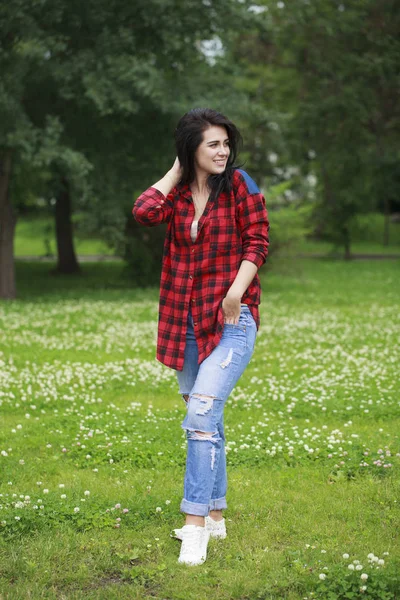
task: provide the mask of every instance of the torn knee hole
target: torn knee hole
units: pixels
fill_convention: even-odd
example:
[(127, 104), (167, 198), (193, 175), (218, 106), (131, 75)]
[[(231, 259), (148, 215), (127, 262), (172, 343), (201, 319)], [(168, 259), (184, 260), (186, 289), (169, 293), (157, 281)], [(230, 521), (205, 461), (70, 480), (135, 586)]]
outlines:
[(195, 432), (194, 433), (204, 437), (212, 437), (214, 435), (213, 432), (206, 432), (195, 430)]
[(210, 441), (214, 443), (215, 443), (219, 440), (219, 436), (218, 431), (212, 432), (204, 432), (206, 431), (188, 429), (187, 432), (188, 439), (200, 441)]
[(213, 402), (215, 398), (215, 396), (210, 396), (203, 394), (195, 394), (192, 396), (199, 400), (199, 404), (196, 410), (196, 414), (199, 415), (204, 415), (211, 411), (213, 407)]

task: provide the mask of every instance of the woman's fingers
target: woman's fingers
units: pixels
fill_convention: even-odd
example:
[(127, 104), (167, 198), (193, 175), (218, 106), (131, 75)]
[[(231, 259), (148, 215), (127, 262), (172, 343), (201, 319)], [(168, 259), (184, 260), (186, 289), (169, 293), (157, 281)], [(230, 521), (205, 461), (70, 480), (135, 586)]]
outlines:
[(176, 157), (173, 165), (171, 170), (175, 172), (176, 174), (180, 176), (182, 173), (182, 168), (179, 160), (178, 157)]
[(235, 300), (225, 297), (222, 303), (222, 308), (224, 316), (225, 323), (230, 324), (238, 324), (240, 315), (240, 301)]

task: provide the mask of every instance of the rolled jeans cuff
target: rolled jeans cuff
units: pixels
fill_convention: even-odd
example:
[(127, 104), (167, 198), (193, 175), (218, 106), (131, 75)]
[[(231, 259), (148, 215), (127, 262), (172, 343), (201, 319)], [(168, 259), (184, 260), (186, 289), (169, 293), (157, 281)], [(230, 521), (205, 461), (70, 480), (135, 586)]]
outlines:
[(216, 499), (211, 499), (209, 507), (209, 510), (218, 510), (227, 509), (227, 503), (225, 497), (220, 498)]
[(209, 512), (209, 504), (194, 503), (183, 499), (180, 506), (180, 511), (186, 514), (194, 515), (199, 516), (207, 516)]

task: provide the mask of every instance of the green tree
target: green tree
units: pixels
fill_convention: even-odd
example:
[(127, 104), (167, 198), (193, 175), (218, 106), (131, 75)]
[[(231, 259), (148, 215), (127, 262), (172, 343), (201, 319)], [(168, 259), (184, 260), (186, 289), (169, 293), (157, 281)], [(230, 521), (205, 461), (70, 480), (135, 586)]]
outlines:
[[(119, 181), (115, 174), (128, 171), (129, 165), (146, 154), (136, 142), (136, 135), (143, 127), (140, 117), (151, 105), (154, 117), (161, 124), (171, 123), (171, 115), (180, 112), (188, 96), (186, 87), (192, 70), (205, 60), (200, 50), (201, 41), (233, 26), (243, 8), (242, 3), (230, 0), (202, 3), (196, 1), (150, 0), (131, 3), (120, 0), (78, 2), (63, 0), (45, 1), (32, 4), (29, 0), (18, 0), (0, 5), (0, 68), (3, 76), (0, 85), (0, 216), (1, 220), (0, 255), (0, 297), (15, 297), (12, 250), (13, 230), (15, 223), (10, 192), (10, 174), (22, 172), (12, 166), (24, 163), (51, 171), (58, 207), (58, 249), (65, 259), (58, 267), (64, 271), (75, 270), (77, 265), (72, 246), (71, 205), (71, 190), (87, 190), (87, 182), (97, 182), (109, 174), (111, 181)], [(146, 138), (144, 147), (151, 148), (153, 166), (163, 162), (164, 144)], [(123, 192), (129, 183), (134, 188), (135, 178), (129, 175), (127, 184), (114, 188), (114, 205), (127, 200)], [(107, 185), (94, 185), (97, 197), (102, 202)], [(111, 146), (120, 150), (110, 154), (110, 136), (118, 135)], [(138, 131), (128, 129), (135, 115)], [(97, 169), (107, 161), (108, 169), (102, 172)], [(90, 192), (83, 196), (86, 203)]]
[[(356, 214), (377, 205), (382, 194), (392, 193), (397, 181), (398, 143), (400, 128), (399, 76), (400, 52), (400, 15), (396, 0), (348, 0), (303, 0), (296, 2), (274, 2), (265, 0), (254, 7), (256, 14), (252, 26), (245, 32), (233, 34), (226, 61), (242, 73), (234, 84), (247, 89), (252, 108), (244, 117), (249, 130), (254, 133), (251, 155), (255, 170), (266, 173), (274, 184), (280, 176), (287, 179), (287, 164), (297, 166), (303, 178), (316, 175), (318, 181), (315, 217), (320, 232), (345, 248), (345, 256), (350, 257), (350, 224)], [(275, 165), (270, 164), (270, 154), (280, 157)], [(295, 177), (294, 184), (300, 185), (299, 178)]]

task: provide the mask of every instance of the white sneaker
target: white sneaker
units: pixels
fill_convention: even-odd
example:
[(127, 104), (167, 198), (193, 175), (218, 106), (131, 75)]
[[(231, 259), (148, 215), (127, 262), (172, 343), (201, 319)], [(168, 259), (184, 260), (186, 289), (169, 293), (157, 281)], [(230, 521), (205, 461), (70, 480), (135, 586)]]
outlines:
[[(225, 518), (219, 521), (215, 521), (209, 516), (205, 516), (205, 526), (206, 530), (210, 532), (210, 537), (221, 539), (225, 539), (227, 536)], [(173, 530), (176, 538), (182, 540), (182, 528), (178, 528)]]
[(181, 530), (181, 536), (182, 544), (179, 558), (177, 562), (193, 566), (201, 564), (205, 562), (207, 554), (207, 547), (210, 535), (210, 532), (204, 527), (193, 525), (185, 525)]
[(226, 527), (226, 523), (224, 517), (222, 520), (218, 521), (213, 520), (210, 516), (206, 516), (205, 519), (206, 527), (210, 532), (210, 536), (214, 538), (225, 539), (227, 536)]

